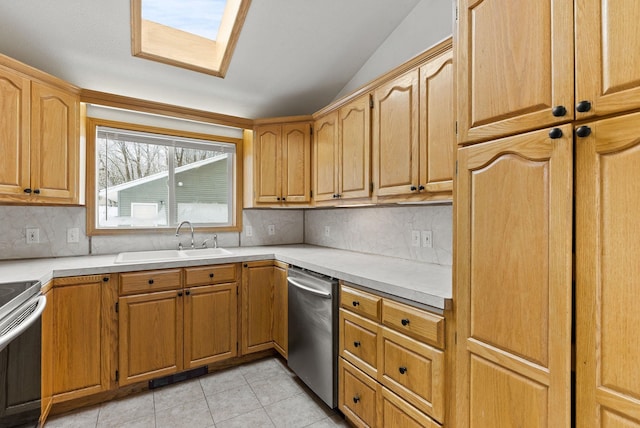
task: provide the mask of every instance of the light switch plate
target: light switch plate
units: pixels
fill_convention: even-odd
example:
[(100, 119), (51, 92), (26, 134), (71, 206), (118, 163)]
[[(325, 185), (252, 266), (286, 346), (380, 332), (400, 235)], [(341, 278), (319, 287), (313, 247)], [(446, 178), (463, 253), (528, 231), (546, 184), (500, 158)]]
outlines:
[(79, 228), (68, 228), (67, 231), (67, 243), (78, 243), (79, 241)]
[(275, 235), (275, 225), (268, 225), (268, 235)]
[(39, 243), (39, 229), (37, 228), (26, 228), (26, 243), (29, 244)]
[(412, 230), (411, 233), (411, 245), (414, 247), (420, 247), (421, 243), (420, 245), (420, 231), (416, 230)]
[(247, 237), (249, 237), (253, 236), (252, 226), (248, 225), (246, 226), (245, 227), (245, 233)]
[(422, 246), (425, 248), (432, 248), (433, 246), (432, 235), (432, 231), (428, 230), (427, 231), (423, 231), (421, 232), (422, 240)]
[(325, 226), (324, 231), (324, 235), (325, 237), (329, 237), (330, 235), (330, 226)]

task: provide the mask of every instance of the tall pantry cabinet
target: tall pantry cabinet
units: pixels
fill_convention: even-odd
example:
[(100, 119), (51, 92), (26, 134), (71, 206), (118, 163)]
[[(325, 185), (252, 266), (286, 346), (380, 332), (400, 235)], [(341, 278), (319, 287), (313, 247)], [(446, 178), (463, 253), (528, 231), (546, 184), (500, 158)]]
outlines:
[[(640, 117), (631, 111), (640, 107), (640, 35), (634, 23), (640, 21), (640, 5), (631, 1), (620, 2), (576, 0), (513, 2), (506, 0), (459, 0), (457, 17), (458, 165), (456, 188), (456, 285), (457, 357), (456, 402), (458, 426), (517, 426), (640, 427), (640, 373), (637, 369), (640, 341), (633, 332), (640, 323), (636, 308), (640, 305), (639, 228), (636, 218), (639, 203)], [(571, 366), (572, 342), (575, 341), (575, 367)], [(572, 417), (572, 391), (575, 395), (575, 412)]]

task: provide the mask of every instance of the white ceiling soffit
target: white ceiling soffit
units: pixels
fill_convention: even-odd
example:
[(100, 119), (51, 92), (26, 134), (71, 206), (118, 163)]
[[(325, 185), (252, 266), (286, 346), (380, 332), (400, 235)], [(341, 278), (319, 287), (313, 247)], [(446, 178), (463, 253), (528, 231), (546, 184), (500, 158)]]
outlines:
[(253, 0), (227, 73), (223, 79), (131, 56), (130, 2), (126, 0), (21, 0), (0, 2), (0, 52), (72, 83), (83, 88), (248, 118), (269, 117), (312, 113), (330, 103), (376, 50), (421, 0)]

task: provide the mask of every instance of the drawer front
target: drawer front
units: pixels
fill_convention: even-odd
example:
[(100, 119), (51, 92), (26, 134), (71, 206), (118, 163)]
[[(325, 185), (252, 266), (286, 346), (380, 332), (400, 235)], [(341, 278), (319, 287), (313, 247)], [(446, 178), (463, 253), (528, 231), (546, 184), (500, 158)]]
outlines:
[(382, 320), (383, 324), (397, 331), (440, 348), (444, 350), (444, 318), (438, 315), (400, 303), (383, 299), (382, 306)]
[(378, 404), (377, 402), (379, 385), (373, 380), (342, 358), (339, 358), (339, 377), (340, 381), (339, 396), (339, 409), (344, 413), (346, 418), (356, 427), (374, 427), (378, 426), (377, 420)]
[(358, 314), (377, 321), (380, 321), (380, 303), (382, 298), (366, 292), (343, 285), (341, 287), (341, 306)]
[(378, 361), (377, 356), (378, 324), (340, 308), (340, 341), (339, 343), (340, 355), (352, 363), (373, 378), (377, 378), (377, 371)]
[(381, 387), (381, 426), (387, 428), (439, 428), (442, 426), (439, 424), (386, 388)]
[(378, 379), (382, 384), (422, 411), (442, 423), (444, 414), (444, 352), (393, 331), (387, 328), (382, 328), (380, 345), (382, 356)]
[(166, 270), (144, 271), (132, 273), (126, 273), (120, 274), (120, 295), (133, 294), (153, 292), (157, 291), (181, 288), (181, 269), (170, 269)]
[(200, 267), (195, 267), (185, 268), (185, 286), (206, 285), (210, 284), (236, 282), (236, 264), (226, 264), (224, 265), (220, 265)]

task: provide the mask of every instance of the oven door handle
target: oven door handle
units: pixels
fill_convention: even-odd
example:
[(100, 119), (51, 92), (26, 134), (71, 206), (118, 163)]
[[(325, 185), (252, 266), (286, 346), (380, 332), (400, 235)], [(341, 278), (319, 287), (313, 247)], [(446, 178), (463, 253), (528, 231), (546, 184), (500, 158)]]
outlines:
[[(4, 349), (9, 343), (17, 337), (35, 322), (41, 316), (44, 309), (46, 305), (46, 296), (39, 296), (36, 300), (36, 307), (34, 311), (30, 314), (16, 326), (11, 329), (4, 335), (0, 336), (0, 351)], [(22, 307), (29, 307), (32, 303), (28, 303)]]
[(326, 299), (331, 299), (331, 292), (325, 292), (306, 286), (301, 283), (290, 277), (288, 277), (287, 280), (288, 282), (297, 288), (298, 288), (307, 292), (323, 298)]

